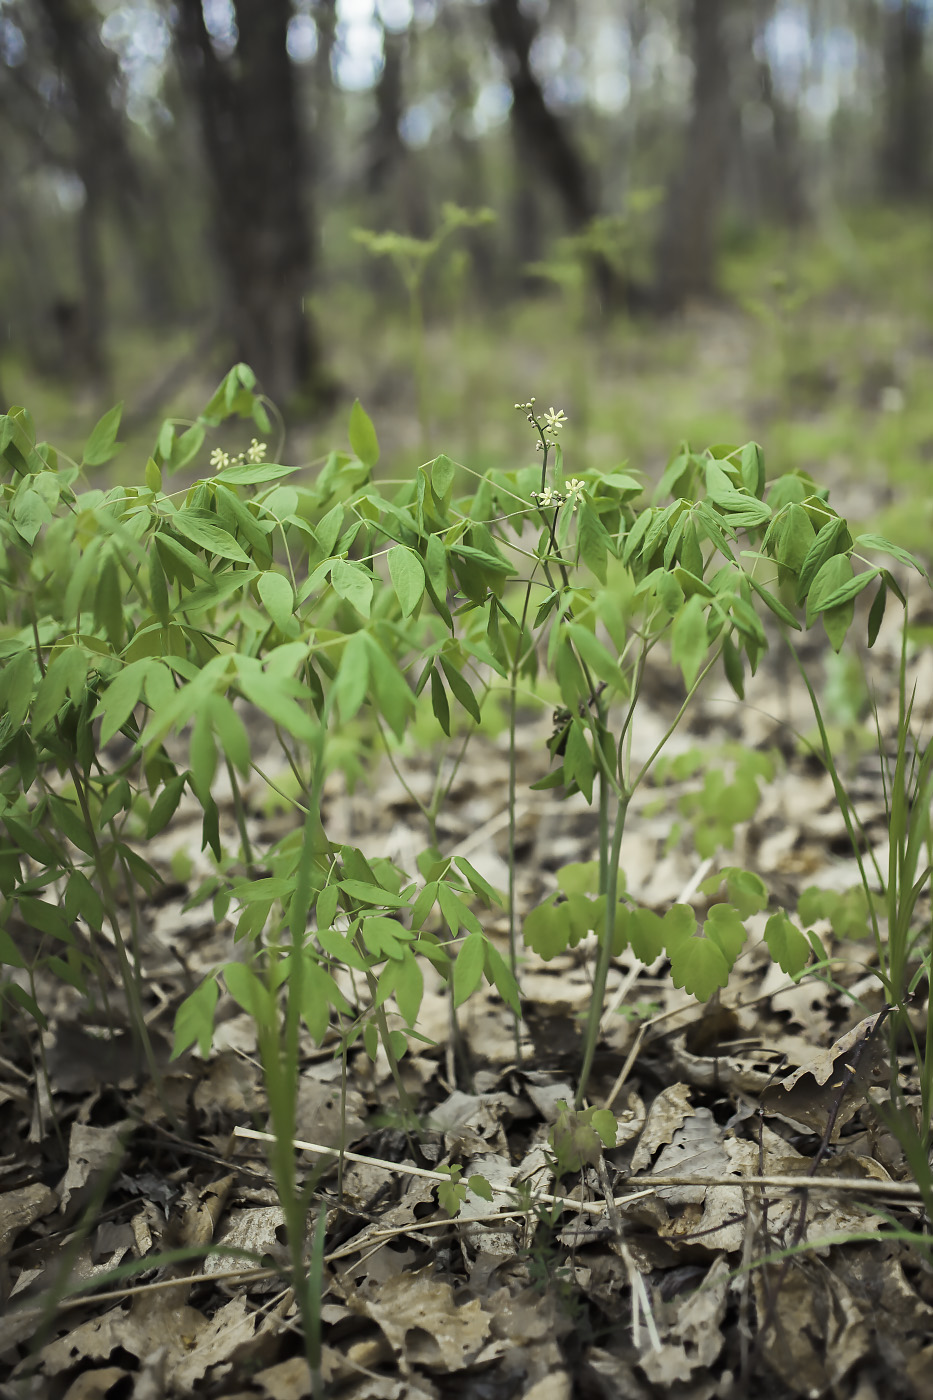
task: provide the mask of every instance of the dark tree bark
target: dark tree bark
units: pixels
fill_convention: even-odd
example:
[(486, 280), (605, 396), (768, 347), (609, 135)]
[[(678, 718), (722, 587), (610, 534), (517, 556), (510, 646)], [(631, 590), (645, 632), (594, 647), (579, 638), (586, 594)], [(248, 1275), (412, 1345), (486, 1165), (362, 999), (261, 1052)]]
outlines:
[[(106, 300), (107, 282), (100, 236), (105, 212), (109, 164), (117, 173), (112, 183), (115, 189), (128, 175), (128, 152), (109, 97), (107, 68), (94, 19), (80, 0), (39, 0), (46, 41), (61, 84), (60, 101), (68, 110), (74, 133), (74, 167), (84, 188), (84, 200), (78, 215), (78, 264), (82, 290), (82, 305), (69, 307), (76, 325), (80, 323), (86, 373), (104, 391), (110, 378), (106, 344)], [(65, 303), (57, 300), (52, 314), (60, 321)]]
[(725, 186), (729, 133), (730, 97), (729, 87), (730, 53), (725, 30), (732, 0), (689, 0), (688, 25), (694, 69), (691, 108), (681, 165), (668, 190), (657, 251), (656, 295), (661, 310), (676, 311), (692, 296), (710, 294), (714, 287), (718, 215)]
[(888, 7), (884, 17), (885, 133), (882, 148), (882, 181), (884, 190), (896, 199), (915, 200), (923, 195), (927, 182), (930, 138), (930, 97), (925, 71), (925, 35), (927, 19), (925, 7), (916, 0), (900, 0), (899, 4)]
[(530, 53), (537, 31), (537, 24), (522, 11), (517, 0), (490, 0), (488, 12), (497, 45), (505, 63), (513, 98), (511, 117), (520, 156), (543, 174), (559, 199), (568, 228), (574, 233), (586, 226), (598, 213), (598, 199), (588, 172), (563, 123), (547, 105), (541, 86), (532, 68)]
[(166, 254), (165, 220), (158, 217), (128, 142), (125, 119), (112, 100), (121, 83), (117, 57), (106, 48), (100, 37), (100, 13), (90, 0), (38, 0), (48, 50), (59, 75), (68, 125), (74, 136), (74, 166), (87, 196), (78, 221), (78, 248), (85, 306), (83, 319), (92, 369), (104, 372), (107, 276), (100, 247), (101, 226), (108, 206), (115, 211), (138, 271), (136, 281), (147, 318), (165, 322), (176, 309), (170, 254)]
[(310, 67), (310, 90), (308, 105), (312, 114), (312, 155), (316, 186), (320, 191), (329, 183), (331, 175), (331, 142), (332, 138), (335, 88), (332, 69), (332, 61), (336, 40), (337, 17), (336, 0), (317, 0), (312, 11), (318, 37), (317, 49)]
[(802, 174), (798, 115), (796, 110), (788, 105), (775, 90), (771, 65), (764, 59), (757, 63), (757, 76), (761, 100), (770, 113), (772, 142), (771, 159), (765, 162), (767, 186), (774, 196), (770, 202), (774, 213), (780, 221), (790, 227), (798, 227), (807, 221), (809, 211)]
[(184, 73), (197, 103), (213, 205), (213, 241), (223, 282), (223, 322), (237, 357), (252, 365), (265, 392), (278, 402), (300, 401), (310, 406), (326, 391), (321, 352), (304, 304), (313, 276), (313, 244), (307, 194), (310, 161), (298, 117), (292, 65), (286, 47), (290, 0), (234, 0), (238, 37), (234, 53), (227, 59), (219, 58), (206, 28), (201, 0), (177, 0), (177, 42)]

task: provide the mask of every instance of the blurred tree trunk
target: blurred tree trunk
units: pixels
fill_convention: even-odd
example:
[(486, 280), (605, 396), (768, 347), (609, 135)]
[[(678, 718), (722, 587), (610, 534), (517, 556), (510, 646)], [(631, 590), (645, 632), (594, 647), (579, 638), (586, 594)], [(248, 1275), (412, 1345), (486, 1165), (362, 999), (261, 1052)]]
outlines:
[(171, 256), (165, 233), (165, 221), (153, 217), (152, 192), (144, 187), (139, 168), (129, 145), (124, 116), (114, 105), (113, 94), (122, 81), (117, 60), (100, 38), (100, 13), (91, 0), (38, 0), (49, 49), (69, 103), (68, 119), (74, 135), (74, 165), (85, 191), (85, 202), (78, 219), (78, 251), (84, 298), (83, 324), (92, 371), (103, 375), (106, 363), (105, 339), (107, 279), (101, 247), (101, 230), (108, 205), (117, 215), (138, 271), (137, 285), (145, 314), (152, 320), (165, 322), (176, 309)]
[(313, 261), (311, 220), (306, 198), (310, 162), (298, 118), (294, 78), (286, 46), (290, 0), (233, 0), (238, 36), (233, 55), (221, 60), (207, 31), (201, 0), (177, 0), (176, 40), (183, 70), (197, 103), (213, 205), (213, 242), (223, 282), (222, 320), (238, 358), (252, 365), (264, 391), (280, 404), (296, 401), (310, 407), (329, 390), (320, 348), (304, 303), (312, 281)]
[(922, 196), (925, 191), (931, 133), (930, 114), (930, 98), (925, 70), (925, 36), (927, 13), (925, 6), (916, 0), (901, 0), (898, 4), (889, 5), (884, 13), (885, 133), (882, 148), (882, 181), (885, 192), (896, 198), (912, 201)]
[[(551, 186), (561, 205), (565, 221), (571, 233), (580, 233), (599, 213), (599, 200), (589, 171), (573, 143), (565, 125), (548, 106), (531, 62), (531, 49), (537, 33), (537, 24), (521, 7), (519, 0), (489, 0), (488, 11), (496, 43), (505, 65), (513, 97), (511, 120), (520, 172), (517, 183), (520, 191), (529, 168), (538, 171)], [(616, 290), (612, 269), (602, 256), (595, 254), (590, 259), (594, 285), (603, 308), (614, 303)], [(527, 229), (527, 214), (534, 205), (525, 191), (518, 199), (518, 232)], [(519, 247), (519, 261), (527, 262), (529, 250)]]
[[(772, 147), (770, 160), (766, 161), (766, 191), (772, 194), (770, 203), (776, 217), (789, 227), (798, 227), (807, 221), (809, 210), (802, 176), (798, 112), (776, 92), (771, 64), (766, 58), (757, 63), (757, 77), (761, 101), (770, 114)], [(767, 166), (771, 166), (771, 178), (768, 178)]]
[(489, 0), (488, 11), (496, 42), (505, 64), (513, 98), (511, 115), (521, 159), (529, 161), (550, 183), (561, 204), (568, 227), (575, 233), (586, 226), (598, 213), (598, 204), (585, 164), (574, 146), (564, 124), (547, 105), (541, 86), (532, 68), (530, 54), (538, 26), (521, 8), (518, 0)]
[(109, 84), (98, 32), (99, 16), (78, 0), (39, 0), (50, 53), (69, 105), (74, 138), (74, 167), (83, 187), (84, 197), (77, 220), (77, 249), (82, 301), (81, 308), (57, 299), (50, 311), (57, 324), (67, 310), (75, 325), (80, 324), (85, 373), (103, 393), (108, 388), (109, 368), (106, 346), (107, 311), (106, 306), (107, 283), (101, 239), (105, 207), (108, 163), (115, 169), (114, 188), (119, 184), (119, 175), (126, 177), (125, 143), (109, 99)]
[(334, 119), (334, 101), (335, 87), (332, 69), (332, 60), (336, 39), (337, 16), (335, 0), (317, 0), (312, 11), (318, 37), (317, 48), (310, 66), (310, 108), (312, 115), (312, 142), (313, 164), (316, 185), (320, 191), (329, 183), (333, 174), (331, 162)]
[(367, 136), (366, 184), (368, 194), (376, 200), (379, 224), (384, 228), (399, 228), (414, 237), (425, 239), (431, 237), (432, 219), (427, 198), (427, 183), (419, 170), (413, 154), (402, 137), (401, 125), (405, 107), (406, 70), (410, 62), (413, 37), (411, 28), (394, 31), (383, 26), (384, 63), (375, 91), (376, 116)]
[(667, 311), (679, 310), (689, 297), (711, 293), (714, 286), (718, 216), (725, 185), (729, 134), (730, 96), (730, 55), (726, 35), (726, 24), (732, 0), (689, 0), (688, 25), (693, 66), (692, 102), (681, 167), (668, 189), (657, 251), (656, 294), (659, 307)]

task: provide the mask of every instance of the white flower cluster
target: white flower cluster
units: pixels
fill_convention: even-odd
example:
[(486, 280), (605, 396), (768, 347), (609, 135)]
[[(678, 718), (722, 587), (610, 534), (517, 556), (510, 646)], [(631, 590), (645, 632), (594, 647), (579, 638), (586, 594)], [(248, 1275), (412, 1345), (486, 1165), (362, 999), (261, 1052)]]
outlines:
[(543, 491), (531, 493), (533, 498), (541, 508), (557, 507), (570, 503), (572, 507), (576, 505), (576, 498), (585, 485), (583, 481), (573, 477), (565, 486), (565, 493), (555, 491), (550, 487), (545, 487)]
[(547, 485), (542, 492), (533, 492), (532, 496), (541, 508), (546, 508), (554, 506), (561, 506), (564, 502), (564, 497), (558, 492), (553, 491), (551, 487)]
[(240, 465), (244, 463), (257, 464), (264, 461), (268, 444), (259, 442), (254, 436), (247, 450), (232, 457), (220, 448), (216, 448), (211, 452), (209, 461), (212, 468), (219, 470), (232, 466)]
[[(567, 420), (567, 416), (563, 410), (555, 410), (553, 406), (542, 414), (540, 420), (535, 415), (534, 410), (535, 398), (533, 397), (526, 402), (514, 404), (514, 408), (525, 413), (527, 417), (527, 421), (537, 429), (544, 439), (556, 441), (560, 428)], [(545, 445), (544, 440), (539, 440), (537, 449), (542, 450)]]

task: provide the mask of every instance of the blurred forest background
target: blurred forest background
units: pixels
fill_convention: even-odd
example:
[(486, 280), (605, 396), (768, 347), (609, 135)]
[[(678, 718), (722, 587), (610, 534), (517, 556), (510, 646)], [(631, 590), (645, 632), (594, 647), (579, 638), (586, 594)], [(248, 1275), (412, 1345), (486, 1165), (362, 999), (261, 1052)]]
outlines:
[(76, 444), (103, 407), (125, 399), (125, 435), (144, 442), (165, 412), (195, 413), (230, 362), (245, 359), (285, 416), (288, 460), (310, 459), (343, 440), (347, 405), (357, 394), (374, 418), (393, 470), (442, 450), (482, 468), (530, 446), (511, 404), (533, 393), (568, 412), (568, 468), (619, 462), (655, 471), (683, 435), (695, 445), (758, 436), (776, 468), (816, 464), (848, 487), (903, 543), (926, 551), (933, 522), (925, 481), (933, 453), (933, 5), (916, 0), (0, 0), (0, 306), (0, 398), (29, 405), (44, 437)]

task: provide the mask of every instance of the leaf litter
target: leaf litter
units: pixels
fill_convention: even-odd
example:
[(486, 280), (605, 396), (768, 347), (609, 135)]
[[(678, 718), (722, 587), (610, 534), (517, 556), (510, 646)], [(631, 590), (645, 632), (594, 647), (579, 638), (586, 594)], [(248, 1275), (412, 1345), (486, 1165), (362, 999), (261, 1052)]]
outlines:
[[(673, 987), (662, 966), (615, 960), (591, 1096), (610, 1110), (615, 1139), (568, 1115), (590, 985), (587, 944), (545, 962), (530, 956), (523, 970), (522, 1064), (516, 1065), (511, 1017), (495, 995), (484, 990), (460, 1009), (466, 1058), (453, 1056), (443, 988), (427, 985), (421, 1025), (435, 1043), (413, 1047), (402, 1069), (423, 1121), (420, 1167), (386, 1107), (394, 1097), (388, 1064), (353, 1047), (342, 1064), (335, 1042), (304, 1046), (295, 1137), (321, 1149), (297, 1154), (303, 1171), (323, 1165), (312, 1201), (325, 1220), (321, 1371), (328, 1393), (343, 1396), (677, 1397), (930, 1395), (933, 1370), (933, 1277), (928, 1264), (896, 1231), (924, 1229), (922, 1203), (898, 1144), (875, 1107), (889, 1081), (882, 1000), (869, 945), (835, 937), (827, 921), (815, 925), (834, 953), (834, 984), (786, 978), (752, 938), (727, 987), (703, 1007)], [(147, 854), (168, 882), (148, 909), (144, 962), (151, 1029), (163, 1063), (161, 1092), (60, 984), (50, 984), (45, 1081), (26, 1027), (0, 1067), (0, 1256), (5, 1307), (0, 1326), (2, 1398), (304, 1397), (312, 1393), (292, 1295), (282, 1278), (288, 1262), (283, 1213), (262, 1154), (267, 1118), (253, 1022), (222, 995), (212, 1051), (168, 1062), (171, 1016), (188, 989), (228, 955), (231, 929), (183, 906), (188, 889), (211, 872), (182, 809)], [(727, 742), (782, 749), (782, 762), (751, 820), (737, 824), (732, 859), (756, 871), (791, 909), (807, 884), (844, 891), (857, 882), (831, 783), (785, 734), (813, 728), (805, 696), (763, 663), (760, 711), (712, 691), (672, 746)], [(681, 899), (704, 911), (703, 881), (714, 866), (675, 833), (690, 782), (664, 779), (638, 795), (622, 856), (630, 896), (661, 912)], [(505, 882), (504, 743), (477, 736), (470, 771), (457, 774), (438, 839), (498, 887)], [(524, 791), (516, 817), (521, 858), (516, 892), (525, 913), (555, 888), (555, 870), (593, 857), (596, 819), (581, 800)], [(410, 864), (425, 841), (416, 807), (388, 766), (371, 792), (349, 792), (335, 774), (325, 795), (332, 837)], [(883, 792), (854, 756), (867, 842), (885, 854)], [(546, 772), (547, 721), (528, 717), (518, 764), (528, 784)], [(649, 752), (678, 698), (659, 667), (654, 705), (639, 738)], [(451, 1162), (463, 1167), (464, 1199), (453, 1220), (438, 1199)], [(436, 776), (430, 754), (407, 758), (406, 783), (429, 792)], [(247, 819), (258, 850), (282, 820), (254, 810)], [(492, 914), (486, 931), (506, 937), (506, 919)], [(481, 1195), (466, 1184), (475, 1173), (489, 1184)]]

